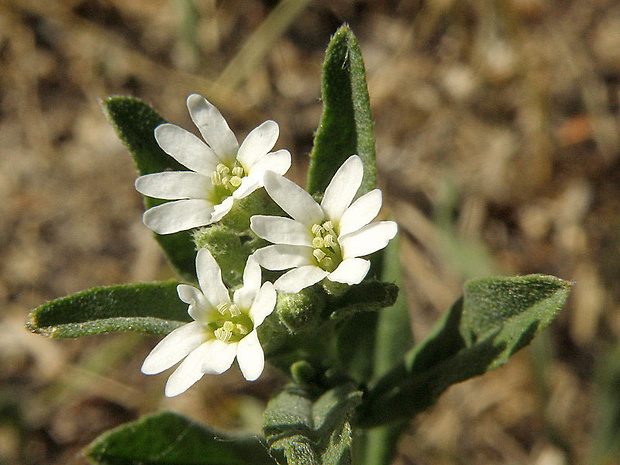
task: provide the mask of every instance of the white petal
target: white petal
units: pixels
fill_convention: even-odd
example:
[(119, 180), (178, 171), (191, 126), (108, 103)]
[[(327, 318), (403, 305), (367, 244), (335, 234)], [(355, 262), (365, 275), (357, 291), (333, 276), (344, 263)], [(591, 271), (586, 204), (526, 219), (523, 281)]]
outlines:
[(272, 313), (275, 307), (277, 296), (276, 291), (272, 283), (266, 281), (260, 289), (250, 309), (249, 315), (253, 322), (255, 328), (261, 325), (266, 317)]
[(258, 236), (275, 244), (301, 245), (309, 247), (312, 247), (312, 235), (310, 229), (305, 225), (293, 219), (275, 216), (256, 215), (251, 217), (250, 222), (250, 227)]
[(162, 124), (155, 129), (154, 134), (159, 145), (164, 151), (175, 159), (180, 163), (193, 171), (210, 176), (215, 169), (219, 161), (214, 151), (196, 136), (182, 128), (172, 124)]
[(211, 203), (205, 200), (199, 199), (188, 199), (169, 202), (153, 207), (146, 211), (143, 216), (143, 223), (150, 229), (156, 233), (161, 234), (169, 234), (210, 224), (213, 207)]
[(313, 248), (303, 246), (285, 245), (272, 245), (259, 249), (253, 254), (261, 266), (270, 270), (282, 270), (295, 267), (312, 264), (314, 259), (312, 255)]
[(230, 212), (234, 204), (234, 199), (232, 196), (225, 199), (220, 203), (214, 206), (213, 212), (211, 216), (210, 223), (214, 223), (220, 221), (226, 214)]
[(204, 199), (208, 197), (209, 192), (213, 190), (211, 179), (201, 174), (190, 171), (183, 172), (164, 172), (145, 175), (137, 178), (135, 184), (136, 190), (142, 194), (150, 197), (162, 199), (184, 199), (189, 198), (200, 199)]
[(173, 397), (184, 392), (196, 382), (201, 379), (204, 374), (202, 369), (202, 365), (214, 341), (207, 341), (199, 346), (190, 353), (168, 379), (165, 389), (165, 395), (168, 397)]
[(380, 210), (382, 203), (382, 194), (379, 189), (375, 189), (367, 193), (355, 201), (350, 207), (346, 209), (340, 220), (339, 229), (339, 235), (342, 236), (356, 231), (369, 223), (376, 217)]
[(238, 363), (242, 373), (246, 380), (253, 381), (259, 378), (264, 368), (264, 353), (259, 341), (256, 330), (253, 330), (239, 342), (238, 346), (237, 357)]
[(186, 356), (193, 350), (205, 341), (205, 333), (201, 324), (197, 322), (191, 322), (176, 329), (169, 334), (155, 346), (146, 358), (141, 369), (142, 373), (149, 375), (156, 374), (166, 370), (177, 363)]
[(338, 239), (342, 248), (344, 258), (350, 258), (364, 256), (384, 248), (388, 243), (397, 233), (397, 224), (392, 221), (382, 221), (367, 225), (357, 231), (341, 237)]
[(189, 304), (188, 314), (194, 319), (203, 323), (209, 323), (208, 319), (210, 315), (211, 305), (200, 290), (193, 286), (182, 284), (177, 285), (177, 293), (182, 301)]
[(238, 144), (235, 135), (230, 129), (226, 121), (217, 108), (200, 95), (196, 94), (191, 94), (187, 100), (187, 106), (191, 117), (194, 123), (198, 128), (208, 145), (214, 150), (220, 161), (229, 164), (235, 161), (238, 148)]
[(361, 184), (363, 176), (363, 165), (360, 158), (356, 155), (351, 155), (341, 166), (335, 174), (325, 191), (321, 206), (325, 212), (328, 218), (338, 223), (344, 212), (355, 196)]
[(283, 175), (287, 172), (291, 165), (291, 154), (286, 150), (278, 150), (278, 151), (267, 154), (255, 163), (250, 169), (248, 175), (256, 179), (262, 187), (263, 185), (263, 176), (266, 171), (272, 171), (278, 174)]
[(264, 177), (264, 182), (265, 188), (273, 200), (286, 212), (293, 218), (302, 223), (310, 227), (314, 224), (319, 223), (323, 220), (324, 214), (322, 209), (306, 191), (291, 181), (272, 171), (266, 171)]
[(370, 262), (371, 261), (359, 258), (348, 258), (341, 262), (339, 266), (333, 272), (328, 275), (328, 279), (332, 281), (343, 283), (351, 285), (360, 283), (367, 274), (370, 268)]
[(270, 120), (263, 123), (249, 133), (239, 148), (237, 158), (243, 167), (249, 171), (257, 161), (263, 157), (272, 149), (276, 142), (279, 134), (279, 128), (276, 122)]
[(308, 265), (297, 268), (295, 268), (283, 275), (275, 281), (274, 286), (278, 291), (286, 293), (296, 293), (324, 279), (329, 273), (314, 265)]
[(241, 199), (246, 197), (260, 187), (262, 187), (262, 178), (260, 183), (254, 177), (246, 176), (242, 178), (241, 185), (233, 192), (232, 196), (236, 199)]
[(223, 302), (230, 303), (230, 299), (227, 288), (222, 282), (221, 271), (219, 266), (207, 248), (201, 248), (198, 252), (196, 258), (196, 268), (198, 280), (202, 291), (212, 307), (217, 307), (217, 305)]
[(261, 285), (261, 269), (255, 257), (251, 256), (247, 260), (243, 275), (243, 286), (234, 293), (233, 300), (235, 304), (241, 309), (250, 309), (254, 300), (256, 297)]
[(202, 364), (202, 372), (209, 373), (220, 374), (228, 370), (232, 364), (237, 353), (237, 349), (238, 343), (229, 343), (218, 340), (214, 340), (209, 349)]
[(179, 297), (182, 301), (191, 305), (204, 305), (206, 300), (203, 294), (200, 290), (193, 286), (185, 284), (179, 284), (177, 287), (177, 292)]

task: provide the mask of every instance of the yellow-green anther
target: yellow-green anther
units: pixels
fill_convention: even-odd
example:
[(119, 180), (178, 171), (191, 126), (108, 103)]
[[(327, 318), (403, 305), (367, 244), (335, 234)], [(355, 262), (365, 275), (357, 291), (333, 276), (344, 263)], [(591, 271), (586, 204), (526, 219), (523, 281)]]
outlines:
[(333, 224), (331, 220), (324, 222), (323, 225), (322, 225), (325, 230), (333, 234), (335, 234), (333, 228)]
[(232, 332), (235, 328), (234, 324), (230, 321), (226, 321), (223, 326), (214, 331), (214, 334), (217, 339), (224, 342), (228, 342), (231, 338), (233, 333)]
[(218, 171), (214, 171), (211, 175), (212, 184), (215, 185), (221, 185), (222, 183), (222, 179), (220, 174)]
[(324, 245), (325, 247), (329, 247), (333, 249), (334, 249), (337, 244), (335, 240), (334, 239), (333, 235), (329, 234), (327, 234), (323, 239)]
[(237, 333), (242, 336), (248, 334), (249, 331), (248, 330), (244, 325), (238, 324), (236, 325)]
[(236, 188), (240, 186), (242, 181), (240, 177), (238, 176), (232, 176), (229, 180), (230, 184), (234, 187)]
[(319, 249), (316, 249), (312, 252), (317, 261), (320, 262), (326, 257), (326, 255), (323, 251)]
[(230, 170), (226, 165), (222, 164), (218, 164), (218, 167), (217, 165), (216, 169), (222, 176), (225, 176), (229, 174), (230, 172)]
[(323, 228), (318, 224), (314, 224), (311, 229), (312, 233), (316, 236), (322, 235), (323, 231)]
[(242, 177), (244, 173), (244, 169), (242, 167), (238, 166), (237, 166), (233, 168), (232, 173), (233, 175), (238, 177)]
[(317, 248), (321, 248), (325, 246), (324, 241), (321, 237), (315, 237), (314, 239), (313, 237), (312, 243), (313, 247)]
[(234, 304), (231, 304), (228, 308), (229, 311), (232, 317), (238, 316), (242, 313), (241, 312), (238, 307)]
[(217, 311), (221, 314), (224, 315), (229, 308), (230, 304), (229, 304), (225, 302), (220, 302), (216, 307)]

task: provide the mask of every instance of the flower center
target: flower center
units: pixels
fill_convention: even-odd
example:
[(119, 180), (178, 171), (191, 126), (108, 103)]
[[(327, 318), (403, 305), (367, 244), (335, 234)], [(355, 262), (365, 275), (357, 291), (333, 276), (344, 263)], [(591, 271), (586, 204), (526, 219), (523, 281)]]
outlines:
[(242, 183), (242, 179), (246, 174), (242, 166), (241, 167), (236, 161), (234, 167), (231, 168), (221, 163), (217, 165), (216, 170), (212, 172), (211, 177), (212, 183), (220, 197), (223, 198), (230, 196)]
[(249, 315), (243, 312), (234, 304), (225, 302), (221, 302), (216, 308), (222, 317), (208, 324), (209, 328), (213, 330), (214, 337), (220, 341), (233, 343), (238, 342), (250, 332), (253, 330), (254, 325)]
[(320, 267), (326, 271), (331, 272), (335, 270), (342, 260), (342, 256), (337, 234), (334, 230), (332, 222), (328, 220), (321, 224), (314, 224), (311, 229), (314, 236), (312, 243), (314, 248), (313, 255)]

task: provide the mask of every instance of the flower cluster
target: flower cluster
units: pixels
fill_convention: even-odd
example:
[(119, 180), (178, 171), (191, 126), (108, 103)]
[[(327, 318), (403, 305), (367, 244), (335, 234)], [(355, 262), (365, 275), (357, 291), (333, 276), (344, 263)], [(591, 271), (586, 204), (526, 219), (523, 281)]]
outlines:
[[(241, 146), (216, 107), (195, 93), (187, 98), (188, 109), (205, 142), (178, 126), (164, 123), (155, 129), (155, 137), (161, 148), (189, 170), (150, 174), (137, 178), (136, 189), (144, 195), (170, 201), (151, 208), (144, 213), (144, 224), (158, 234), (167, 234), (210, 225), (223, 219), (235, 203), (263, 186), (269, 196), (289, 217), (256, 214), (251, 217), (249, 227), (253, 234), (273, 244), (254, 251), (247, 261), (243, 275), (243, 286), (231, 293), (223, 282), (219, 265), (207, 249), (201, 248), (195, 257), (199, 288), (181, 283), (177, 289), (180, 299), (189, 305), (188, 313), (194, 321), (171, 332), (152, 351), (143, 363), (142, 372), (156, 375), (183, 360), (168, 380), (165, 392), (167, 396), (175, 396), (185, 391), (205, 374), (220, 374), (227, 370), (236, 357), (243, 376), (251, 381), (260, 377), (264, 367), (264, 354), (256, 330), (276, 306), (276, 292), (296, 293), (317, 283), (329, 281), (346, 285), (358, 284), (367, 276), (371, 262), (364, 257), (385, 247), (398, 231), (394, 221), (373, 222), (382, 205), (382, 191), (375, 189), (355, 199), (363, 179), (363, 163), (357, 155), (350, 156), (336, 172), (318, 204), (308, 192), (284, 177), (291, 164), (291, 154), (285, 150), (270, 152), (278, 138), (278, 124), (269, 120), (249, 133)], [(262, 283), (261, 266), (272, 271), (286, 271), (273, 283)]]
[(211, 224), (220, 220), (231, 210), (234, 200), (246, 197), (262, 185), (264, 173), (268, 170), (284, 175), (291, 166), (291, 154), (285, 150), (269, 152), (275, 144), (279, 134), (279, 126), (273, 121), (267, 121), (251, 131), (240, 147), (235, 136), (217, 108), (200, 95), (192, 94), (187, 98), (187, 106), (191, 117), (206, 142), (202, 141), (191, 133), (173, 124), (162, 124), (155, 129), (155, 137), (159, 145), (164, 151), (189, 170), (157, 173), (141, 176), (136, 181), (136, 188), (142, 195), (171, 201), (151, 208), (144, 213), (143, 221), (148, 228), (159, 234), (169, 234)]
[(200, 288), (182, 284), (177, 288), (180, 299), (189, 305), (188, 313), (194, 321), (172, 331), (152, 350), (143, 363), (142, 372), (146, 374), (157, 374), (185, 359), (168, 379), (165, 391), (166, 396), (175, 396), (182, 393), (206, 374), (220, 374), (228, 370), (236, 357), (244, 377), (250, 381), (257, 379), (264, 369), (264, 354), (258, 339), (257, 329), (268, 315), (272, 313), (276, 302), (276, 292), (272, 284), (267, 282), (261, 285), (261, 270), (254, 258), (249, 257), (244, 271), (243, 286), (234, 292), (231, 300), (228, 288), (223, 284), (220, 267), (207, 249), (199, 249), (196, 259), (196, 269)]
[(256, 215), (251, 218), (251, 228), (258, 236), (275, 244), (257, 250), (254, 255), (262, 266), (271, 270), (291, 269), (274, 282), (277, 290), (288, 293), (295, 293), (326, 278), (331, 281), (352, 285), (360, 283), (368, 273), (371, 264), (367, 259), (358, 258), (384, 248), (397, 232), (396, 222), (388, 221), (369, 223), (378, 215), (382, 202), (381, 190), (374, 189), (351, 203), (362, 182), (363, 166), (359, 156), (350, 156), (336, 173), (327, 188), (320, 204), (315, 201), (310, 194), (292, 182), (274, 172), (266, 172), (264, 178), (265, 188), (271, 197), (292, 218)]

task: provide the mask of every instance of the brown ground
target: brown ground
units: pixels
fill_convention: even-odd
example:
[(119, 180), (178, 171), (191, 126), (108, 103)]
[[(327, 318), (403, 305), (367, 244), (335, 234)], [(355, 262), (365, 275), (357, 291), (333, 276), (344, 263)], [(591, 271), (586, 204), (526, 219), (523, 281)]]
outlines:
[(155, 339), (131, 334), (52, 342), (23, 330), (27, 310), (47, 300), (98, 285), (165, 278), (171, 274), (149, 232), (141, 225), (141, 199), (133, 189), (134, 165), (100, 111), (97, 99), (114, 94), (134, 95), (148, 101), (172, 122), (191, 128), (184, 104), (186, 95), (198, 91), (218, 105), (240, 137), (268, 117), (281, 125), (280, 147), (288, 147), (298, 160), (293, 175), (300, 178), (320, 114), (319, 89), (320, 66), (329, 35), (347, 21), (358, 36), (365, 59), (376, 130), (380, 180), (389, 207), (407, 238), (402, 251), (414, 332), (419, 338), (456, 297), (463, 280), (476, 275), (543, 272), (578, 282), (567, 308), (534, 347), (520, 353), (507, 367), (451, 389), (431, 411), (417, 418), (400, 448), (398, 464), (558, 464), (587, 462), (598, 425), (596, 397), (601, 385), (594, 379), (620, 335), (620, 170), (620, 4), (613, 0), (411, 0), (286, 2), (287, 8), (275, 9), (276, 1), (106, 0), (1, 0), (0, 5), (0, 244), (0, 463), (84, 464), (77, 451), (102, 431), (156, 409), (171, 408), (223, 427), (254, 427), (275, 379), (272, 375), (248, 386), (236, 371), (203, 382), (178, 399), (162, 399), (164, 376), (145, 377), (138, 368)]

